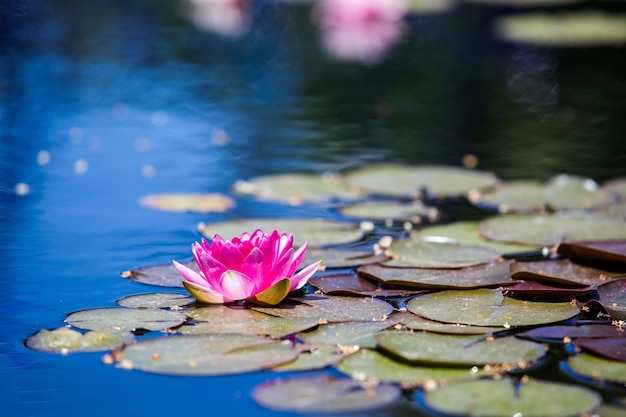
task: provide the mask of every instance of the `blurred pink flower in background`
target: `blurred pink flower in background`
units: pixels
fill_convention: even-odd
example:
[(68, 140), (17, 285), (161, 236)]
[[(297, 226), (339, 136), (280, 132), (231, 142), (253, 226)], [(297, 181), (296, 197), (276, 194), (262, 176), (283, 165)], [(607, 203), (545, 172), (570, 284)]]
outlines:
[(320, 0), (317, 4), (316, 14), (322, 30), (322, 38), (323, 46), (329, 55), (338, 59), (372, 64), (381, 60), (392, 45), (400, 39), (403, 31), (403, 19), (407, 11), (407, 6), (404, 0)]
[(190, 21), (199, 29), (204, 30), (228, 37), (236, 38), (246, 33), (250, 26), (250, 17), (248, 0), (186, 0), (187, 6), (187, 11)]

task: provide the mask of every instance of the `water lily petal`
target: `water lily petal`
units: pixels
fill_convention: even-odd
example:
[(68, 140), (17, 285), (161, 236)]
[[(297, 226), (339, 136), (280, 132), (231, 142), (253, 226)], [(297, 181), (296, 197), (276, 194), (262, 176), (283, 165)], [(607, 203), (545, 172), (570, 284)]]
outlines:
[(287, 277), (277, 282), (265, 290), (248, 299), (251, 302), (259, 306), (272, 306), (277, 304), (281, 302), (287, 295), (290, 291), (290, 281)]
[(287, 273), (283, 276), (291, 276), (295, 273), (303, 259), (308, 245), (306, 241), (305, 243), (296, 250), (293, 254), (291, 265), (290, 269), (285, 272)]
[[(257, 281), (257, 288), (261, 290), (266, 288), (273, 284), (272, 279), (273, 278), (268, 272), (270, 271), (264, 269), (265, 254), (258, 247), (254, 247), (243, 262), (239, 270), (243, 274)], [(268, 281), (266, 285), (264, 285), (264, 281)]]
[(173, 261), (174, 266), (183, 277), (183, 282), (186, 281), (193, 283), (197, 285), (206, 287), (208, 284), (204, 278), (204, 277), (199, 274), (195, 271), (175, 261)]
[(247, 299), (248, 298), (255, 294), (256, 286), (253, 279), (237, 271), (231, 270), (227, 270), (222, 275), (220, 279), (221, 285), (220, 291), (224, 298), (224, 302), (228, 302)]
[(241, 245), (237, 245), (230, 241), (225, 241), (222, 246), (220, 255), (218, 259), (229, 269), (238, 270), (242, 263), (245, 257), (241, 250)]
[(219, 288), (219, 279), (224, 272), (228, 269), (224, 264), (219, 261), (209, 252), (201, 250), (194, 254), (197, 263), (204, 276), (204, 280), (210, 284), (212, 288)]
[(318, 269), (322, 262), (323, 261), (318, 261), (304, 268), (292, 277), (290, 279), (291, 283), (290, 292), (300, 288), (304, 286), (308, 280)]
[(207, 288), (191, 282), (183, 280), (183, 285), (190, 294), (198, 301), (203, 303), (212, 304), (223, 304), (225, 301), (222, 295)]

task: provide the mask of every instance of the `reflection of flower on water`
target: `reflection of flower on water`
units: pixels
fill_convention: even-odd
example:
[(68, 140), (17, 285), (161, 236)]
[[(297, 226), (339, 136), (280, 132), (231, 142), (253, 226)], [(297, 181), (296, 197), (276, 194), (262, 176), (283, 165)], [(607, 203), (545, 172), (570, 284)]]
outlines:
[(236, 38), (244, 34), (248, 31), (250, 24), (250, 17), (248, 0), (185, 0), (188, 6), (187, 11), (190, 19), (193, 24), (200, 29), (212, 32), (223, 36)]
[(403, 28), (403, 18), (408, 11), (404, 0), (320, 0), (317, 4), (316, 15), (322, 30), (322, 40), (325, 51), (331, 56), (338, 59), (372, 64), (381, 60), (392, 45), (400, 39)]

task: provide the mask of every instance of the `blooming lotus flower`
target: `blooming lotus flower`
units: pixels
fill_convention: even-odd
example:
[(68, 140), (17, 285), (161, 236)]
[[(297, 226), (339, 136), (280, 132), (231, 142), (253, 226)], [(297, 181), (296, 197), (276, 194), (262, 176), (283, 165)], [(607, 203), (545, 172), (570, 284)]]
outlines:
[(294, 250), (293, 245), (293, 235), (284, 233), (280, 234), (276, 229), (269, 235), (258, 229), (251, 234), (245, 233), (229, 241), (216, 234), (210, 245), (204, 238), (200, 243), (194, 242), (192, 249), (196, 262), (200, 269), (199, 273), (175, 261), (173, 263), (183, 278), (183, 285), (198, 301), (211, 304), (220, 304), (243, 300), (247, 300), (258, 305), (275, 305), (284, 299), (288, 293), (302, 287), (317, 270), (321, 262), (316, 262), (295, 273), (304, 256), (307, 247), (306, 243)]

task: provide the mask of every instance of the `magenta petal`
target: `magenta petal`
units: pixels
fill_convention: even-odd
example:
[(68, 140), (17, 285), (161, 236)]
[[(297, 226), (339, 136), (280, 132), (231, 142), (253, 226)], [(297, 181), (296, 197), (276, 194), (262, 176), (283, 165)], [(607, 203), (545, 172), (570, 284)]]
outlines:
[(224, 302), (228, 302), (246, 299), (256, 294), (255, 282), (249, 277), (237, 271), (232, 270), (228, 270), (221, 276), (221, 291), (220, 291), (224, 298)]
[(236, 245), (229, 241), (225, 241), (221, 249), (220, 255), (218, 259), (229, 269), (238, 270), (244, 260), (244, 256), (241, 251), (240, 246)]
[(210, 286), (206, 280), (199, 274), (193, 270), (175, 261), (172, 261), (175, 267), (182, 276), (185, 281), (188, 281), (194, 284), (210, 288)]
[(255, 280), (257, 284), (257, 287), (262, 288), (268, 287), (272, 284), (265, 285), (263, 281), (272, 278), (268, 276), (269, 269), (264, 269), (265, 254), (258, 248), (254, 247), (252, 251), (251, 251), (241, 265), (240, 272), (245, 275)]
[(321, 260), (306, 267), (297, 273), (297, 274), (290, 278), (291, 281), (290, 292), (300, 288), (304, 286), (310, 277), (314, 275), (314, 274), (318, 269), (321, 264)]

